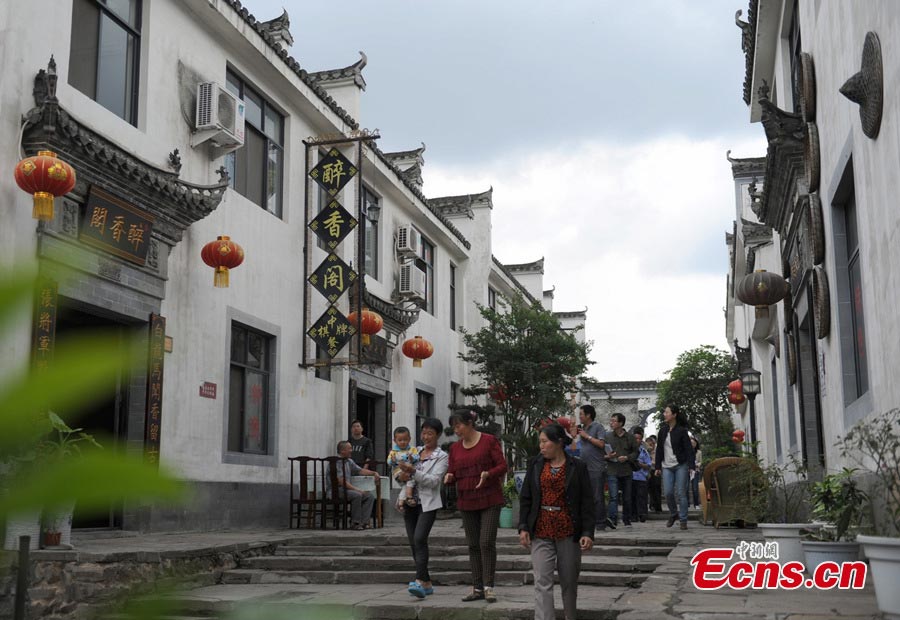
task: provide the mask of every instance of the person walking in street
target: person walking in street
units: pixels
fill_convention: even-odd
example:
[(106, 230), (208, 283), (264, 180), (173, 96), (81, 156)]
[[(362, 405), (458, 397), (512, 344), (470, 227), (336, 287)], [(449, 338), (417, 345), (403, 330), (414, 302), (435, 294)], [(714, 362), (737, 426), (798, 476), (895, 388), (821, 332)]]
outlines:
[(634, 435), (626, 431), (625, 427), (626, 417), (620, 413), (614, 413), (610, 419), (610, 430), (607, 434), (606, 441), (611, 447), (611, 451), (606, 454), (608, 465), (607, 481), (609, 492), (609, 502), (607, 514), (607, 526), (612, 529), (616, 529), (618, 513), (618, 492), (622, 491), (622, 521), (624, 526), (630, 527), (632, 519), (632, 476), (634, 469), (632, 465), (638, 457), (638, 448)]
[(648, 478), (652, 473), (652, 461), (650, 455), (643, 442), (644, 429), (641, 427), (635, 427), (632, 431), (639, 449), (639, 454), (637, 460), (638, 468), (633, 472), (632, 479), (632, 495), (633, 517), (642, 523), (646, 521), (648, 510)]
[(340, 441), (336, 448), (339, 457), (343, 460), (337, 465), (337, 481), (342, 493), (351, 504), (351, 530), (371, 529), (371, 517), (375, 499), (372, 493), (355, 487), (350, 481), (350, 477), (358, 475), (367, 476), (373, 476), (376, 485), (380, 483), (380, 477), (378, 473), (358, 465), (351, 459), (352, 447), (349, 441)]
[(603, 532), (606, 528), (605, 492), (607, 469), (605, 442), (606, 431), (600, 423), (595, 420), (596, 416), (595, 408), (588, 403), (580, 407), (579, 413), (580, 425), (578, 429), (578, 436), (581, 444), (580, 457), (585, 463), (588, 469), (594, 498), (595, 508), (594, 512), (596, 521), (595, 527)]
[(356, 419), (351, 424), (350, 430), (351, 434), (348, 440), (352, 447), (352, 459), (359, 467), (374, 467), (375, 459), (373, 443), (371, 439), (363, 435), (363, 426), (360, 420)]
[(473, 590), (462, 601), (485, 600), (489, 602), (497, 602), (494, 590), (496, 563), (496, 538), (500, 512), (505, 503), (501, 485), (508, 468), (499, 441), (492, 435), (478, 431), (475, 427), (476, 414), (470, 410), (459, 409), (450, 418), (450, 424), (459, 440), (450, 447), (448, 471), (444, 479), (445, 484), (455, 484), (457, 491), (457, 507), (461, 514), (467, 542), (473, 579)]
[(652, 463), (648, 478), (648, 496), (650, 509), (657, 513), (662, 513), (662, 478), (656, 474), (657, 469), (656, 464), (656, 455), (657, 437), (651, 434), (646, 441), (646, 447), (650, 455)]
[(691, 490), (692, 501), (694, 508), (700, 508), (700, 498), (699, 483), (702, 475), (701, 466), (701, 461), (702, 457), (699, 440), (692, 435), (690, 439), (693, 450), (694, 458), (690, 466)]
[(656, 474), (662, 476), (663, 489), (670, 515), (666, 527), (671, 527), (676, 521), (680, 521), (680, 529), (687, 530), (689, 469), (693, 456), (693, 450), (689, 438), (686, 417), (677, 405), (669, 404), (663, 412), (664, 423), (659, 430), (659, 437), (656, 452)]
[(447, 471), (449, 463), (449, 455), (439, 447), (437, 442), (443, 431), (443, 424), (437, 418), (427, 418), (422, 422), (421, 439), (422, 445), (418, 448), (419, 460), (415, 465), (402, 461), (398, 466), (402, 472), (398, 475), (402, 482), (414, 481), (418, 502), (415, 507), (407, 507), (403, 513), (406, 530), (416, 567), (415, 581), (409, 583), (408, 592), (419, 599), (434, 593), (428, 568), (429, 558), (428, 539), (438, 511), (442, 506), (440, 489), (442, 480)]
[(540, 455), (529, 462), (520, 497), (520, 514), (518, 527), (520, 544), (531, 549), (535, 587), (535, 620), (553, 620), (555, 616), (553, 590), (555, 569), (559, 577), (566, 620), (576, 620), (577, 590), (582, 552), (592, 549), (595, 523), (593, 489), (588, 468), (585, 462), (566, 453), (565, 448), (572, 440), (559, 424), (550, 424), (541, 430), (539, 439)]

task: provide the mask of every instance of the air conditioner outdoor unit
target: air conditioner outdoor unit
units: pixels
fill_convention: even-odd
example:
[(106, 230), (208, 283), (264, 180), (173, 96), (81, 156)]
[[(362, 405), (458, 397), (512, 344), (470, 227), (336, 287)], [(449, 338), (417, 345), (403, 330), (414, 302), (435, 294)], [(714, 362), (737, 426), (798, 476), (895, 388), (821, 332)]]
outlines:
[(416, 298), (424, 300), (426, 296), (426, 274), (415, 263), (411, 262), (400, 266), (400, 276), (399, 291), (402, 296), (410, 298)]
[(398, 253), (404, 256), (418, 256), (421, 245), (421, 234), (411, 225), (399, 226), (397, 240), (397, 249)]
[(244, 145), (245, 129), (245, 105), (242, 101), (215, 82), (201, 82), (197, 88), (195, 128), (190, 145), (195, 146), (208, 141), (213, 145), (230, 152)]

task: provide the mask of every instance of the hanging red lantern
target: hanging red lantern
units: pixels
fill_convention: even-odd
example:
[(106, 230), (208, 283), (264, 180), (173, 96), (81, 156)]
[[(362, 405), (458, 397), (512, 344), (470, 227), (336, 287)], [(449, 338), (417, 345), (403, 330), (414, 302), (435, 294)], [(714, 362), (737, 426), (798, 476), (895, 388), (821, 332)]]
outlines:
[(74, 169), (67, 163), (57, 158), (55, 153), (51, 151), (39, 151), (37, 155), (22, 160), (15, 166), (15, 179), (19, 187), (26, 192), (33, 195), (33, 218), (45, 221), (53, 220), (54, 212), (54, 198), (68, 193), (74, 188), (76, 181), (76, 175)]
[(736, 405), (740, 405), (747, 399), (743, 393), (735, 393), (731, 392), (728, 397), (730, 403)]
[(732, 441), (736, 443), (743, 443), (745, 438), (745, 432), (740, 429), (734, 431), (732, 437)]
[(358, 328), (362, 335), (362, 345), (369, 345), (371, 340), (370, 336), (378, 333), (383, 327), (383, 320), (380, 315), (368, 309), (364, 308), (362, 312), (362, 319), (361, 324), (355, 312), (350, 313), (347, 318), (350, 323)]
[(433, 345), (428, 341), (420, 336), (417, 336), (404, 342), (402, 349), (403, 354), (413, 360), (413, 367), (422, 367), (422, 360), (431, 357), (434, 351)]
[(741, 379), (735, 379), (728, 384), (728, 389), (730, 393), (735, 394), (739, 394), (743, 392), (743, 387)]
[(240, 245), (230, 240), (229, 236), (217, 236), (217, 240), (206, 244), (201, 251), (201, 256), (204, 262), (215, 269), (214, 282), (214, 287), (229, 287), (229, 270), (238, 266), (243, 262), (244, 252)]

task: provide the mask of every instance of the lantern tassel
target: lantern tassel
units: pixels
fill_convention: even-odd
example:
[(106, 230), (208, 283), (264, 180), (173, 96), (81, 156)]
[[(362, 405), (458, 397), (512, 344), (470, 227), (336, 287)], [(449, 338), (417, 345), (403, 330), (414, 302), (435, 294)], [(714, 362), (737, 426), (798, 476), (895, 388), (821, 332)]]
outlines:
[(422, 361), (421, 359), (414, 359), (413, 362), (413, 367), (420, 368), (423, 366)]
[(214, 286), (221, 288), (229, 287), (229, 268), (222, 266), (220, 266), (215, 268), (214, 282)]
[(370, 335), (365, 333), (362, 336), (362, 345), (367, 347), (370, 343)]
[(33, 194), (33, 218), (44, 221), (49, 221), (53, 219), (54, 213), (54, 195), (48, 192), (38, 191)]

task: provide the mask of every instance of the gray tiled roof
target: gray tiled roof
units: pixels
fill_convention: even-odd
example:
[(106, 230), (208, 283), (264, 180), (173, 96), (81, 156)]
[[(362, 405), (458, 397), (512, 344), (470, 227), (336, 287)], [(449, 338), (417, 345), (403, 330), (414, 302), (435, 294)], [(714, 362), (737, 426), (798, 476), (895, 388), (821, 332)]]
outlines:
[(507, 265), (508, 269), (513, 272), (520, 271), (518, 272), (531, 271), (539, 271), (543, 274), (544, 264), (544, 256), (538, 260), (530, 263), (516, 264), (511, 264)]
[(533, 304), (538, 302), (516, 278), (514, 274), (509, 270), (507, 266), (500, 262), (496, 257), (492, 255), (492, 259), (494, 263), (505, 275), (511, 279), (522, 294), (527, 299)]
[(268, 22), (261, 22), (246, 9), (239, 0), (223, 0), (230, 6), (248, 23), (278, 55), (293, 72), (343, 121), (354, 130), (359, 128), (358, 122), (350, 116), (348, 112), (341, 107), (337, 103), (313, 77), (306, 70), (301, 68), (299, 64), (264, 26)]
[(404, 151), (385, 153), (386, 157), (391, 160), (400, 160), (414, 158), (419, 158), (425, 152), (426, 148), (425, 144), (423, 142), (420, 148)]
[(362, 75), (362, 69), (367, 65), (367, 57), (364, 52), (360, 51), (360, 60), (353, 64), (339, 69), (327, 70), (311, 73), (309, 75), (316, 83), (326, 82), (348, 78), (353, 78), (355, 82), (361, 89), (365, 90), (366, 83)]

